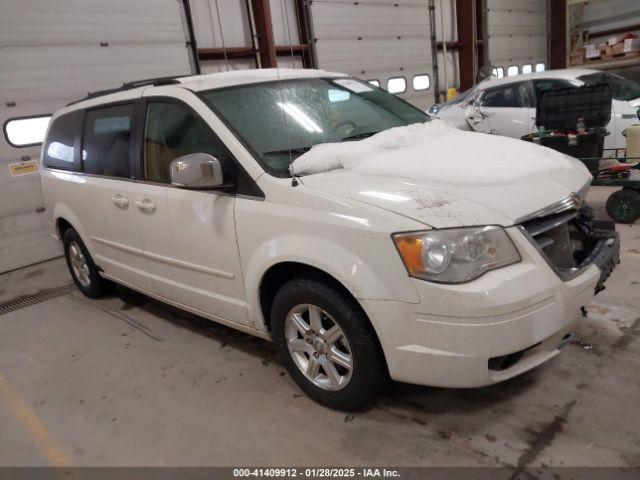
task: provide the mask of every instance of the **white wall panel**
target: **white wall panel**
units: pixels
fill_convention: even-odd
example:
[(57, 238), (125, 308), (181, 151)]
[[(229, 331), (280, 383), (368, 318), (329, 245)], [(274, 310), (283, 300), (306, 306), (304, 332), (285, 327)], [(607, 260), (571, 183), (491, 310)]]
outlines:
[(486, 0), (486, 18), (488, 49), (488, 59), (492, 66), (501, 66), (505, 68), (511, 65), (516, 65), (520, 67), (525, 64), (547, 63), (548, 55), (548, 25), (547, 0)]
[(190, 0), (195, 34), (199, 48), (246, 47), (252, 46), (251, 32), (247, 7), (245, 0)]
[(255, 69), (256, 65), (255, 60), (251, 58), (244, 58), (240, 59), (229, 59), (227, 63), (223, 60), (208, 60), (200, 61), (201, 72), (204, 74), (223, 72), (233, 70)]
[[(400, 96), (417, 105), (425, 108), (433, 102), (433, 66), (428, 2), (424, 0), (366, 0), (357, 2), (342, 0), (315, 0), (311, 6), (311, 14), (317, 59), (320, 68), (348, 73), (366, 80), (377, 79), (384, 88), (389, 78), (401, 76), (406, 78), (408, 91)], [(412, 75), (428, 73), (432, 78), (432, 86), (429, 90), (417, 92), (412, 89)]]
[[(0, 126), (9, 118), (53, 113), (71, 101), (83, 97), (87, 92), (116, 87), (127, 81), (160, 76), (188, 74), (192, 71), (181, 2), (174, 0), (37, 0), (2, 0), (0, 15)], [(0, 137), (0, 272), (43, 260), (60, 253), (59, 244), (52, 239), (47, 221), (48, 213), (40, 212), (43, 203), (38, 174), (28, 174), (11, 177), (9, 164), (39, 156), (40, 147), (16, 148), (8, 145), (3, 133)]]
[(272, 21), (274, 39), (275, 45), (294, 45), (301, 44), (297, 20), (297, 14), (294, 0), (270, 0), (270, 10)]

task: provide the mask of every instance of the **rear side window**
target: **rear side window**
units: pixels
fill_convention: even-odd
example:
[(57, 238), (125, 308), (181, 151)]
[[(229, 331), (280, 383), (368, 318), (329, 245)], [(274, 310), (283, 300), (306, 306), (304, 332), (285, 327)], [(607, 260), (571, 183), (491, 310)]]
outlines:
[(51, 126), (43, 153), (43, 162), (46, 167), (72, 171), (80, 171), (80, 159), (76, 152), (78, 146), (84, 111), (75, 111), (56, 118)]
[(487, 90), (482, 100), (483, 107), (499, 107), (522, 108), (529, 107), (530, 105), (529, 97), (526, 83), (516, 83)]
[(131, 146), (131, 130), (133, 122), (133, 103), (89, 110), (86, 113), (83, 142), (83, 169), (85, 173), (115, 177), (132, 178)]
[(555, 79), (546, 79), (542, 80), (534, 80), (534, 88), (537, 100), (543, 93), (549, 90), (559, 89), (564, 88), (577, 87), (568, 81)]

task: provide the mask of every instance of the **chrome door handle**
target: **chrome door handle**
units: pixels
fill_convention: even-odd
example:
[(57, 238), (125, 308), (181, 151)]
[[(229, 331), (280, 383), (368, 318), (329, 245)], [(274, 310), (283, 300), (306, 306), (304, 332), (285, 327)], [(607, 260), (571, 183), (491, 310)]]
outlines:
[(156, 205), (150, 201), (151, 200), (144, 198), (146, 199), (138, 200), (135, 203), (138, 208), (142, 211), (146, 213), (154, 213), (156, 210)]
[(125, 209), (129, 206), (129, 200), (121, 195), (119, 194), (115, 194), (111, 199), (112, 201), (118, 208)]

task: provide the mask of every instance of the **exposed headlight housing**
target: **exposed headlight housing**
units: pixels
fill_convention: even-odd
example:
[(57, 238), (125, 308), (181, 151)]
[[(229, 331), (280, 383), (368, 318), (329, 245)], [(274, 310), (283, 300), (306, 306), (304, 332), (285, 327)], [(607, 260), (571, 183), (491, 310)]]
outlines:
[(437, 230), (423, 232), (403, 233), (393, 235), (393, 239), (404, 263), (411, 276), (429, 281), (441, 283), (463, 283), (476, 279), (488, 271), (504, 267), (521, 261), (521, 257), (512, 241), (503, 228), (495, 226)]
[(430, 115), (437, 115), (441, 108), (441, 105), (439, 104), (435, 104), (428, 109), (427, 113)]

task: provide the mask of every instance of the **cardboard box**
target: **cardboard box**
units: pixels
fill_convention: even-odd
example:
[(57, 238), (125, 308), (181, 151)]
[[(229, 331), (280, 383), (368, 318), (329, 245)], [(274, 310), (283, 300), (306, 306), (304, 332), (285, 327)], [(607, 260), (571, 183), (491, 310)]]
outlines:
[(570, 54), (569, 60), (569, 64), (570, 66), (579, 65), (584, 63), (585, 55), (584, 49), (580, 49), (575, 51)]
[(587, 44), (585, 48), (585, 57), (589, 60), (596, 59), (600, 57), (600, 50), (598, 46), (594, 44)]
[(636, 38), (626, 38), (623, 43), (623, 50), (624, 54), (634, 52), (632, 51), (637, 50), (640, 46), (640, 39)]
[(604, 61), (613, 59), (612, 49), (610, 45), (608, 44), (604, 44), (600, 45), (600, 59)]
[(616, 44), (611, 47), (612, 53), (615, 56), (619, 56), (624, 54), (624, 44), (625, 43), (621, 42)]

